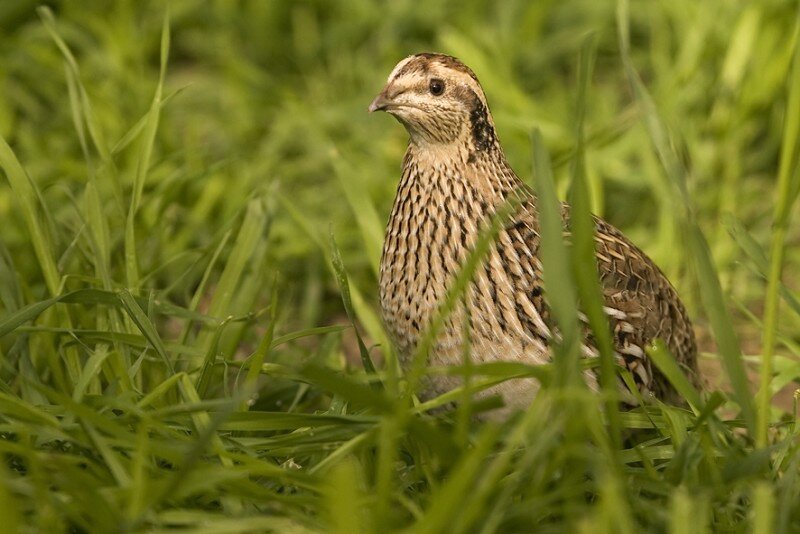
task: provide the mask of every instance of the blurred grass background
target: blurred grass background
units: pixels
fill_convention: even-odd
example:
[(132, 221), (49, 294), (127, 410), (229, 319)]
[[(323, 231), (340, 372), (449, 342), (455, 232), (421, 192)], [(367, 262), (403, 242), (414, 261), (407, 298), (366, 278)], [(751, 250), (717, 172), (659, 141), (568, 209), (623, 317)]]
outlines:
[[(672, 190), (621, 58), (616, 1), (413, 2), (409, 1), (169, 2), (168, 39), (164, 39), (165, 2), (51, 2), (49, 12), (20, 0), (0, 4), (0, 134), (11, 149), (2, 153), (0, 260), (0, 418), (6, 457), (0, 512), (34, 528), (156, 528), (183, 525), (216, 531), (371, 528), (449, 524), (457, 530), (559, 528), (619, 527), (665, 529), (757, 526), (798, 528), (798, 516), (789, 506), (798, 491), (791, 396), (800, 375), (800, 225), (788, 225), (784, 250), (783, 291), (773, 389), (789, 391), (773, 415), (773, 458), (714, 417), (672, 409), (625, 419), (626, 428), (651, 428), (651, 442), (621, 452), (620, 471), (606, 477), (560, 477), (559, 434), (545, 398), (539, 415), (489, 431), (471, 424), (450, 437), (435, 419), (412, 422), (366, 386), (356, 342), (348, 323), (328, 235), (334, 234), (347, 273), (355, 318), (377, 362), (389, 355), (376, 310), (377, 264), (407, 135), (391, 118), (365, 112), (396, 62), (413, 52), (438, 51), (456, 55), (473, 68), (483, 84), (508, 158), (521, 177), (532, 181), (531, 131), (538, 127), (552, 159), (555, 185), (564, 198), (576, 149), (575, 114), (579, 53), (588, 33), (597, 35), (597, 59), (585, 101), (585, 166), (593, 210), (620, 228), (654, 259), (678, 288), (695, 321), (711, 383), (723, 381), (697, 278), (681, 227), (681, 205)], [(776, 0), (749, 3), (680, 1), (630, 2), (630, 57), (671, 136), (665, 141), (685, 170), (694, 216), (708, 243), (741, 347), (754, 375), (758, 370), (769, 250), (796, 37), (796, 3)], [(476, 517), (452, 523), (471, 495)], [(501, 450), (483, 473), (480, 462), (502, 441)], [(584, 450), (587, 465), (600, 458)]]

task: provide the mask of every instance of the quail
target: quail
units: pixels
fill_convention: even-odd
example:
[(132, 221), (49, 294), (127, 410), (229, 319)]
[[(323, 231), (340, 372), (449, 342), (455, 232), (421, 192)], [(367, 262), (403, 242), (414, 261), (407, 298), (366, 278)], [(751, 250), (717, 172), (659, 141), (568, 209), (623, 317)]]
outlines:
[[(545, 295), (541, 274), (539, 225), (536, 194), (528, 191), (505, 159), (481, 85), (472, 70), (454, 56), (424, 52), (401, 60), (389, 75), (386, 85), (369, 107), (369, 111), (386, 111), (404, 125), (410, 138), (402, 165), (402, 173), (386, 231), (380, 266), (380, 302), (382, 318), (399, 355), (401, 366), (409, 367), (415, 348), (438, 311), (448, 290), (489, 218), (515, 194), (525, 190), (523, 201), (502, 228), (465, 290), (462, 306), (449, 315), (426, 356), (429, 366), (461, 365), (466, 342), (473, 362), (514, 361), (535, 365), (550, 361), (557, 333), (547, 302), (559, 295)], [(640, 394), (678, 403), (676, 391), (646, 355), (645, 345), (660, 337), (693, 381), (697, 374), (695, 338), (689, 317), (673, 286), (654, 263), (614, 226), (595, 216), (596, 256), (606, 315), (612, 332), (617, 362), (629, 369)], [(502, 396), (506, 411), (527, 407), (540, 386), (533, 378), (521, 378), (501, 382), (481, 394)], [(425, 401), (455, 387), (461, 382), (455, 377), (437, 376), (425, 380), (418, 394)], [(587, 327), (581, 345), (583, 355), (590, 358), (598, 353)], [(569, 206), (562, 206), (565, 235), (569, 235)], [(590, 369), (586, 379), (595, 388), (597, 381)]]

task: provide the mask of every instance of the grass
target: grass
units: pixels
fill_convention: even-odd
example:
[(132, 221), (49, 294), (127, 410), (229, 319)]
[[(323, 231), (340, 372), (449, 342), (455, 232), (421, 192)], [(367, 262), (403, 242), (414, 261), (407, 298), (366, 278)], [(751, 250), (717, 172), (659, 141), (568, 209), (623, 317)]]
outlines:
[[(773, 0), (742, 6), (727, 2), (438, 2), (421, 11), (416, 2), (173, 2), (99, 2), (92, 8), (54, 1), (48, 10), (25, 0), (0, 6), (0, 446), (0, 521), (9, 531), (159, 531), (177, 527), (200, 532), (386, 531), (793, 532), (800, 529), (800, 446), (796, 391), (800, 376), (800, 232), (796, 216), (800, 176), (800, 55), (796, 4)], [(590, 210), (609, 219), (645, 249), (674, 282), (697, 324), (708, 388), (697, 392), (660, 344), (648, 351), (687, 401), (687, 409), (650, 402), (639, 411), (617, 412), (611, 386), (594, 395), (577, 379), (581, 365), (570, 339), (577, 312), (572, 298), (553, 304), (564, 338), (551, 365), (533, 368), (503, 363), (428, 369), (422, 351), (409, 375), (400, 374), (376, 311), (377, 265), (386, 221), (407, 136), (390, 118), (367, 115), (366, 107), (398, 59), (421, 50), (442, 50), (463, 58), (481, 77), (509, 160), (540, 194), (545, 238), (544, 270), (551, 293), (579, 295), (594, 328), (602, 332), (587, 222)], [(544, 386), (529, 409), (504, 422), (477, 422), (471, 414), (494, 406), (493, 400), (472, 402), (468, 391), (520, 375), (537, 377)], [(414, 386), (425, 372), (464, 375), (468, 388), (424, 404), (414, 403)], [(557, 215), (557, 198), (569, 198), (575, 207), (574, 246), (563, 246)], [(490, 227), (450, 294), (443, 315), (454, 306), (491, 235)], [(603, 377), (619, 372), (608, 357), (600, 360)], [(453, 400), (462, 401), (451, 414), (430, 410)]]

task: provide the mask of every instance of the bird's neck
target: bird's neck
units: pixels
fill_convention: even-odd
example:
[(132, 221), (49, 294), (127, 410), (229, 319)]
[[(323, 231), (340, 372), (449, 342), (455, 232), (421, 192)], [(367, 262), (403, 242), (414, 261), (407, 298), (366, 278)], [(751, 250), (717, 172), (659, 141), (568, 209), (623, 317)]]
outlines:
[(509, 192), (519, 187), (521, 183), (509, 165), (499, 145), (494, 145), (480, 149), (469, 143), (417, 143), (412, 140), (408, 147), (403, 163), (403, 175), (398, 193), (400, 198), (403, 189), (414, 187), (423, 190), (437, 189), (441, 187), (449, 188), (457, 184), (459, 189), (469, 189), (474, 195), (490, 205), (503, 201)]
[(438, 143), (416, 142), (412, 140), (408, 146), (404, 160), (404, 170), (410, 166), (415, 166), (417, 173), (433, 176), (437, 175), (447, 169), (459, 169), (464, 167), (469, 156), (466, 146), (454, 143), (444, 144)]

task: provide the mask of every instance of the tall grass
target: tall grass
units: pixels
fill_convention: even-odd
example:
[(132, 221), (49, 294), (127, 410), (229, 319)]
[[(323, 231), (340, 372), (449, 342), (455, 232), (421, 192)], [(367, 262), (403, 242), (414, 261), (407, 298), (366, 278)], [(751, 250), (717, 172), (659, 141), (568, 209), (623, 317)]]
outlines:
[[(798, 195), (798, 57), (796, 5), (776, 0), (740, 7), (728, 2), (440, 2), (421, 11), (416, 2), (213, 2), (173, 0), (167, 10), (161, 2), (53, 3), (50, 10), (24, 2), (0, 8), (0, 372), (0, 524), (11, 531), (99, 531), (184, 529), (203, 532), (380, 531), (725, 531), (792, 532), (800, 529), (800, 445), (796, 402), (786, 402), (800, 379), (799, 228), (792, 222)], [(427, 367), (423, 345), (410, 372), (401, 374), (377, 315), (376, 290), (381, 239), (406, 139), (401, 127), (364, 109), (396, 61), (411, 52), (434, 49), (455, 54), (472, 66), (484, 84), (509, 160), (540, 194), (545, 281), (563, 337), (551, 365), (465, 364), (447, 369)], [(639, 410), (617, 411), (615, 367), (605, 338), (593, 258), (590, 211), (604, 215), (644, 248), (676, 284), (697, 325), (708, 388), (697, 392), (661, 344), (647, 351), (688, 403), (682, 408), (647, 400)], [(472, 414), (497, 407), (497, 399), (472, 400), (472, 392), (513, 377), (536, 377), (543, 387), (529, 409), (503, 422), (480, 422)], [(416, 384), (431, 372), (464, 377), (465, 387), (423, 404), (416, 401)], [(603, 346), (600, 363), (580, 361), (576, 350), (578, 300)], [(440, 322), (457, 306), (467, 281), (498, 229), (489, 225), (441, 311)], [(562, 242), (558, 201), (567, 198), (573, 203), (573, 243)], [(604, 388), (592, 394), (578, 377), (590, 365), (599, 365)], [(436, 410), (456, 400), (455, 411)]]

